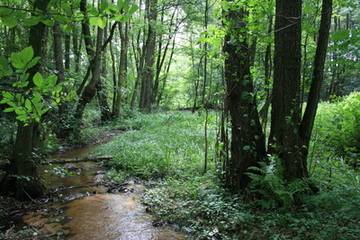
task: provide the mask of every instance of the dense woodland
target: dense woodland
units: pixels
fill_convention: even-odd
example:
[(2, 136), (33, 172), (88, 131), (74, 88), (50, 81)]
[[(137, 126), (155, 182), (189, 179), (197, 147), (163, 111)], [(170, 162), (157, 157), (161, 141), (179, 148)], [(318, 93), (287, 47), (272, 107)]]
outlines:
[[(136, 125), (136, 117), (174, 111), (191, 111), (187, 119), (202, 118), (204, 133), (199, 137), (205, 142), (199, 174), (212, 174), (219, 178), (219, 185), (226, 193), (244, 197), (246, 202), (268, 199), (272, 205), (284, 209), (305, 205), (304, 196), (315, 196), (325, 188), (314, 172), (315, 166), (323, 165), (327, 172), (318, 173), (332, 177), (334, 167), (347, 166), (356, 180), (360, 148), (359, 143), (360, 95), (356, 93), (360, 89), (359, 67), (360, 47), (360, 2), (356, 0), (275, 0), (260, 1), (182, 0), (171, 1), (163, 0), (103, 0), (99, 1), (75, 0), (9, 0), (0, 2), (0, 31), (1, 37), (0, 60), (1, 120), (0, 156), (2, 163), (0, 193), (21, 200), (40, 198), (45, 191), (37, 170), (39, 161), (61, 146), (72, 146), (87, 141), (86, 130), (132, 121), (131, 126)], [(119, 170), (125, 168), (119, 163), (113, 163)], [(141, 177), (147, 178), (148, 168), (143, 175), (136, 171)], [(176, 190), (176, 183), (168, 184)], [(360, 223), (357, 215), (353, 223)], [(343, 239), (335, 234), (333, 239)], [(165, 173), (155, 177), (166, 177)], [(244, 234), (250, 230), (239, 230)]]

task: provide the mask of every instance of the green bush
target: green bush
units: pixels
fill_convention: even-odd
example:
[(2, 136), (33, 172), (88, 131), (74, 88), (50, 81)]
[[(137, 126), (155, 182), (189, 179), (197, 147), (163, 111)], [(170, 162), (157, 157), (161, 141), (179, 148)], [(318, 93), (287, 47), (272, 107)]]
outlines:
[(347, 96), (339, 99), (335, 102), (332, 103), (328, 102), (324, 102), (319, 105), (318, 113), (316, 119), (313, 132), (313, 142), (312, 149), (313, 153), (318, 155), (309, 155), (312, 157), (317, 158), (321, 155), (322, 158), (332, 158), (335, 156), (340, 156), (348, 163), (357, 168), (360, 151), (360, 92), (355, 92)]

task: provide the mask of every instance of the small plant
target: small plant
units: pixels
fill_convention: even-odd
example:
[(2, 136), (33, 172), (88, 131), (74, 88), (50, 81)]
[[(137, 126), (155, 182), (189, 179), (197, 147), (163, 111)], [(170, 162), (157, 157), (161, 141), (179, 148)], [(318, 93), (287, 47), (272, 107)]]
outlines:
[(107, 183), (110, 182), (112, 184), (119, 184), (124, 182), (128, 179), (128, 175), (123, 171), (116, 171), (113, 167), (110, 172), (106, 173), (103, 178), (103, 181)]
[(80, 174), (80, 172), (78, 172), (66, 169), (65, 168), (60, 166), (57, 166), (53, 168), (52, 171), (54, 174), (58, 175), (63, 178), (63, 177), (67, 177), (72, 176), (78, 174)]
[(284, 170), (281, 160), (277, 157), (270, 158), (270, 164), (263, 162), (259, 162), (260, 167), (253, 166), (248, 169), (255, 172), (249, 172), (245, 173), (252, 179), (250, 186), (253, 192), (259, 193), (265, 197), (266, 201), (262, 201), (262, 205), (267, 208), (272, 207), (276, 207), (279, 205), (285, 209), (292, 207), (296, 199), (296, 195), (306, 192), (310, 190), (307, 184), (304, 180), (300, 179), (295, 179), (290, 181), (286, 181), (283, 176)]

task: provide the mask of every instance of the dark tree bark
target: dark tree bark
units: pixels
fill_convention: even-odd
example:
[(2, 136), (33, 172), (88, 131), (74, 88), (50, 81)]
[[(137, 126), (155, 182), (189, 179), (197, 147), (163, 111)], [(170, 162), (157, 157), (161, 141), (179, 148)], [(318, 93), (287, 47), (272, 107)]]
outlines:
[[(97, 88), (100, 83), (101, 67), (101, 53), (103, 38), (103, 30), (100, 28), (98, 28), (97, 37), (96, 51), (91, 55), (89, 56), (93, 56), (92, 61), (91, 59), (90, 65), (92, 76), (90, 82), (87, 84), (82, 93), (77, 107), (75, 116), (77, 120), (78, 119), (81, 120), (85, 109), (86, 105), (91, 102), (95, 95), (97, 91)], [(93, 49), (89, 46), (86, 46), (87, 49)], [(88, 50), (88, 53), (92, 53), (92, 50)]]
[[(86, 75), (78, 91), (78, 94), (81, 94), (80, 99), (78, 103), (75, 115), (75, 119), (81, 120), (85, 109), (86, 105), (91, 102), (97, 92), (98, 95), (101, 113), (101, 121), (107, 121), (111, 119), (111, 112), (109, 106), (108, 106), (106, 90), (104, 86), (101, 81), (101, 55), (103, 51), (111, 40), (115, 29), (116, 23), (113, 26), (109, 37), (104, 43), (103, 41), (104, 31), (98, 26), (97, 31), (96, 46), (94, 47), (91, 37), (91, 34), (89, 26), (86, 22), (82, 22), (82, 29), (84, 37), (86, 50), (89, 56), (90, 60), (90, 64)], [(82, 12), (86, 12), (86, 0), (81, 0), (80, 5), (80, 9)], [(90, 70), (92, 75), (90, 82), (89, 82), (81, 93), (82, 87), (84, 86), (87, 79), (90, 74)]]
[[(301, 179), (305, 179), (309, 177), (307, 166), (307, 161), (308, 149), (319, 98), (321, 85), (323, 78), (323, 73), (329, 34), (330, 20), (332, 9), (332, 0), (323, 0), (323, 6), (321, 22), (315, 58), (311, 87), (304, 116), (301, 121), (301, 93), (300, 86), (301, 56), (301, 0), (286, 1), (282, 0), (277, 0), (276, 5), (275, 40), (274, 73), (274, 80), (272, 108), (271, 130), (269, 140), (269, 152), (282, 159), (285, 168), (284, 177), (287, 181), (296, 178)], [(311, 183), (309, 187), (313, 187)]]
[[(60, 83), (65, 81), (65, 74), (63, 60), (63, 52), (62, 41), (61, 32), (62, 34), (61, 28), (59, 22), (55, 22), (54, 26), (53, 27), (54, 50), (54, 58), (57, 72), (57, 76), (58, 78), (57, 83)], [(62, 117), (61, 115), (65, 113), (66, 109), (66, 107), (65, 103), (61, 103), (59, 107), (59, 113), (60, 117)], [(58, 131), (57, 135), (62, 138), (63, 132), (59, 132)], [(65, 50), (65, 54), (66, 56), (66, 52)]]
[(151, 109), (153, 98), (152, 87), (154, 76), (155, 49), (156, 47), (156, 28), (154, 25), (157, 19), (157, 0), (147, 0), (146, 2), (148, 23), (148, 31), (146, 43), (145, 43), (143, 52), (144, 56), (144, 65), (141, 76), (142, 78), (140, 99), (139, 108), (149, 112)]
[(301, 16), (302, 0), (296, 0), (289, 1), (283, 0), (276, 0), (276, 7), (275, 32), (274, 71), (274, 77), (271, 118), (271, 129), (269, 139), (269, 152), (283, 160), (283, 164), (285, 168), (284, 179), (301, 178), (308, 178), (308, 172), (306, 162), (301, 155), (303, 144), (299, 134), (299, 129), (301, 117), (300, 98), (300, 82), (301, 60)]
[(243, 9), (229, 10), (225, 13), (227, 28), (227, 34), (224, 40), (223, 50), (225, 54), (226, 103), (227, 111), (231, 120), (231, 136), (230, 157), (226, 160), (224, 165), (226, 186), (233, 192), (245, 189), (250, 179), (245, 173), (250, 166), (256, 166), (258, 162), (264, 160), (266, 155), (265, 145), (265, 141), (260, 122), (256, 104), (253, 84), (250, 71), (250, 58), (251, 52), (248, 46), (246, 34), (244, 30), (246, 26), (245, 20), (248, 13)]
[(322, 10), (320, 26), (318, 35), (317, 46), (313, 66), (314, 66), (311, 85), (307, 103), (304, 115), (301, 124), (300, 128), (300, 132), (303, 143), (306, 147), (302, 157), (306, 158), (308, 153), (307, 150), (308, 149), (312, 131), (317, 109), (318, 104), (320, 96), (321, 88), (324, 76), (324, 67), (326, 55), (328, 44), (330, 27), (331, 23), (332, 7), (332, 0), (323, 0), (322, 5)]
[(65, 37), (65, 54), (64, 52), (65, 60), (65, 69), (68, 70), (70, 69), (70, 44), (71, 38), (69, 34), (66, 34)]
[(129, 36), (128, 32), (129, 28), (129, 24), (127, 23), (119, 23), (119, 30), (121, 42), (119, 67), (118, 80), (114, 86), (115, 86), (115, 96), (113, 112), (114, 116), (119, 117), (120, 115), (121, 108), (121, 104), (123, 100), (122, 87), (123, 89), (125, 81), (127, 74), (127, 63), (128, 61), (127, 56), (128, 54)]
[[(41, 126), (39, 122), (31, 121), (25, 126), (23, 122), (19, 122), (13, 156), (7, 174), (0, 183), (1, 193), (3, 195), (14, 193), (17, 200), (25, 200), (37, 198), (42, 196), (45, 189), (40, 180), (37, 169), (40, 160), (34, 157), (34, 153), (37, 153), (41, 147), (41, 138), (40, 140)], [(45, 58), (46, 42), (46, 25), (40, 22), (30, 28), (29, 41), (29, 45), (33, 47), (34, 52), (34, 56), (38, 56), (42, 57), (42, 60), (32, 68), (28, 70), (30, 82), (29, 87), (33, 87), (35, 85), (32, 81), (33, 77), (37, 72), (41, 72), (42, 64)], [(46, 11), (49, 0), (37, 0), (32, 3), (34, 8), (45, 12)]]

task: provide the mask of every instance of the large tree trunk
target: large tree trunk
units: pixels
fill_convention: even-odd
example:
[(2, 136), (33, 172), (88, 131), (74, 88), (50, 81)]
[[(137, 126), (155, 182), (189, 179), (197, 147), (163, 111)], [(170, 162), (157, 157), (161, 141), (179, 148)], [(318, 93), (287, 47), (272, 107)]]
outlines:
[(246, 25), (245, 20), (248, 13), (242, 9), (239, 10), (228, 10), (226, 16), (228, 30), (224, 40), (225, 64), (226, 96), (226, 104), (229, 116), (231, 120), (231, 145), (230, 150), (231, 156), (226, 161), (224, 165), (225, 169), (225, 181), (228, 188), (233, 192), (239, 191), (244, 189), (251, 180), (245, 173), (250, 166), (256, 166), (258, 162), (265, 159), (266, 154), (264, 137), (259, 119), (256, 103), (253, 84), (250, 71), (250, 56), (251, 52), (248, 46), (245, 30)]
[[(3, 178), (0, 184), (1, 194), (7, 194), (14, 193), (17, 200), (25, 200), (40, 197), (43, 195), (44, 189), (39, 177), (37, 169), (40, 160), (34, 157), (41, 147), (40, 132), (41, 134), (41, 124), (31, 120), (26, 126), (21, 122), (18, 123), (17, 135), (13, 155), (7, 175)], [(29, 87), (33, 87), (35, 85), (32, 81), (33, 77), (36, 73), (41, 71), (42, 64), (44, 60), (46, 47), (46, 26), (41, 21), (37, 25), (30, 27), (29, 45), (33, 47), (34, 52), (34, 56), (38, 56), (42, 57), (42, 60), (32, 68), (28, 70), (30, 82)], [(45, 12), (48, 4), (50, 0), (38, 0), (33, 3), (34, 9), (38, 9)]]
[(301, 14), (302, 0), (294, 0), (290, 1), (282, 0), (276, 0), (275, 36), (274, 71), (274, 77), (271, 118), (271, 129), (269, 139), (269, 152), (274, 155), (282, 159), (285, 169), (284, 174), (284, 178), (289, 180), (293, 178), (308, 178), (308, 173), (306, 161), (301, 155), (303, 144), (299, 134), (300, 118), (301, 120), (300, 87), (301, 55)]

